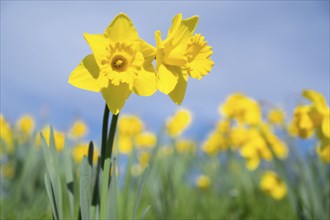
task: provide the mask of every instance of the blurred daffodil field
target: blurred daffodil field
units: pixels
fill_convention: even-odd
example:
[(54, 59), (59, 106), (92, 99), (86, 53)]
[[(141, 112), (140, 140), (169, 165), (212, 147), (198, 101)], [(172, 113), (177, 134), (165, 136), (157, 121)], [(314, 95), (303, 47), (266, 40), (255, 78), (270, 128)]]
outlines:
[[(220, 61), (212, 56), (217, 52), (207, 40), (209, 36), (196, 30), (200, 16), (189, 16), (179, 13), (168, 19), (169, 29), (165, 31), (156, 30), (154, 34), (155, 44), (150, 43), (141, 38), (137, 29), (128, 14), (118, 13), (102, 33), (84, 33), (83, 37), (91, 50), (80, 57), (81, 62), (71, 68), (72, 72), (67, 73), (68, 84), (80, 92), (86, 90), (102, 97), (105, 112), (98, 116), (102, 126), (95, 130), (83, 117), (79, 117), (66, 129), (59, 129), (46, 120), (42, 124), (38, 118), (27, 112), (22, 112), (21, 117), (11, 121), (2, 112), (0, 118), (0, 203), (1, 219), (225, 219), (308, 219), (327, 220), (330, 214), (330, 107), (325, 94), (320, 93), (317, 88), (306, 88), (302, 90), (297, 103), (292, 110), (280, 105), (266, 103), (241, 92), (233, 92), (224, 99), (218, 99), (218, 107), (211, 110), (217, 114), (217, 118), (210, 127), (204, 128), (207, 135), (201, 139), (199, 135), (187, 135), (187, 130), (198, 126), (193, 108), (187, 108), (183, 103), (191, 82), (199, 83), (217, 73), (212, 70)], [(162, 125), (160, 129), (152, 129), (152, 120), (138, 114), (125, 112), (124, 106), (134, 95), (147, 100), (157, 92), (168, 97), (168, 101), (177, 105), (166, 118), (159, 118)], [(88, 135), (93, 129), (101, 138), (90, 139)]]

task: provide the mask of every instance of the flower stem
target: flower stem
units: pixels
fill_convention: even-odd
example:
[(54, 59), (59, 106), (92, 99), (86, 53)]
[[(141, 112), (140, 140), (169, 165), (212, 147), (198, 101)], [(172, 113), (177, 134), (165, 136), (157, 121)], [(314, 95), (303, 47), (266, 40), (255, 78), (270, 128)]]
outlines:
[(106, 150), (105, 159), (110, 158), (111, 158), (112, 154), (113, 144), (116, 131), (116, 128), (119, 114), (115, 115), (112, 116), (112, 117), (110, 129), (106, 145)]
[(104, 164), (106, 152), (106, 147), (107, 137), (108, 129), (109, 113), (109, 109), (106, 103), (105, 106), (104, 114), (103, 118), (102, 133), (101, 151), (101, 165), (102, 169), (104, 168)]

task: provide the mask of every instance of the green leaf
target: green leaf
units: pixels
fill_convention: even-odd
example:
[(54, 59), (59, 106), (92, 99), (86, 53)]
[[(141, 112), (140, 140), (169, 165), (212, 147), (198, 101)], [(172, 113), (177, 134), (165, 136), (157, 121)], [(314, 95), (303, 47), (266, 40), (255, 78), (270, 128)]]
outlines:
[(144, 219), (146, 214), (147, 214), (151, 207), (151, 205), (147, 206), (142, 212), (141, 217), (140, 215), (140, 220)]
[(108, 185), (110, 173), (110, 158), (108, 158), (107, 160), (106, 158), (104, 165), (104, 169), (102, 172), (101, 192), (101, 200), (100, 215), (100, 219), (107, 219), (107, 215), (106, 217), (107, 211), (106, 213), (107, 207), (107, 203), (108, 189)]
[(111, 178), (110, 184), (110, 188), (108, 192), (108, 202), (107, 200), (108, 208), (108, 214), (107, 216), (111, 219), (118, 219), (117, 202), (117, 167), (116, 158), (113, 158), (113, 161), (110, 167)]
[(139, 206), (140, 199), (142, 194), (142, 192), (145, 182), (147, 176), (149, 172), (149, 170), (148, 165), (145, 169), (143, 174), (140, 180), (138, 188), (137, 196), (135, 202), (134, 209), (132, 217), (132, 219), (135, 219), (136, 214), (138, 206)]
[(44, 180), (46, 188), (46, 190), (51, 206), (54, 218), (54, 219), (58, 219), (58, 218), (57, 215), (58, 217), (56, 206), (54, 195), (53, 188), (50, 180), (48, 175), (46, 173), (44, 176)]
[(90, 172), (90, 168), (86, 157), (85, 155), (82, 161), (80, 175), (80, 201), (81, 215), (82, 219), (90, 219), (90, 179), (91, 177)]

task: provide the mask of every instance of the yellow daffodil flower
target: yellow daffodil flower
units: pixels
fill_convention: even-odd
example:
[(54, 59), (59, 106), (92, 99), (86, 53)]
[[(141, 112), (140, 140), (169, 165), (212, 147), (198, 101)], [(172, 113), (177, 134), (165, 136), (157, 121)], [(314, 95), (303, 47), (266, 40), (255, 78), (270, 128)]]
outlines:
[(14, 148), (14, 144), (13, 133), (11, 128), (8, 122), (7, 122), (2, 114), (0, 114), (0, 128), (1, 126), (0, 133), (0, 142), (1, 146), (0, 149), (6, 152), (11, 153), (13, 152)]
[(220, 133), (216, 132), (212, 132), (204, 142), (202, 146), (202, 151), (209, 155), (210, 156), (215, 156), (222, 150), (226, 150), (228, 145), (227, 141), (226, 140)]
[(226, 118), (238, 120), (236, 121), (240, 123), (245, 123), (250, 125), (254, 125), (258, 124), (261, 120), (261, 113), (259, 105), (256, 101), (248, 97), (241, 93), (235, 93), (229, 96), (224, 104), (220, 106), (219, 110), (222, 115)]
[(270, 160), (272, 159), (272, 154), (269, 148), (268, 148), (266, 140), (264, 139), (258, 130), (254, 129), (251, 128), (248, 132), (248, 139), (241, 148), (240, 151), (241, 155), (246, 159), (247, 163), (247, 167), (249, 170), (253, 170), (257, 168), (259, 164), (261, 159)]
[(289, 130), (290, 134), (294, 136), (298, 136), (302, 138), (308, 138), (312, 136), (314, 132), (314, 125), (312, 119), (311, 119), (309, 114), (311, 107), (309, 106), (297, 106), (294, 111), (294, 113), (292, 121), (290, 125)]
[(85, 122), (81, 120), (76, 120), (78, 121), (75, 121), (70, 129), (69, 134), (71, 137), (79, 139), (79, 138), (83, 138), (87, 133), (88, 132), (88, 128)]
[(284, 198), (285, 197), (287, 193), (287, 189), (286, 185), (277, 175), (277, 174), (271, 171), (268, 171), (264, 173), (261, 180), (260, 185), (261, 190), (269, 195), (276, 200), (280, 200)]
[(144, 148), (152, 148), (156, 145), (157, 139), (156, 135), (154, 133), (148, 132), (142, 132), (144, 133), (137, 134), (134, 140), (135, 140), (135, 144), (137, 148), (141, 149)]
[(32, 116), (28, 115), (23, 115), (17, 122), (17, 126), (18, 128), (23, 134), (28, 135), (32, 133), (34, 129), (35, 123), (35, 122)]
[(198, 22), (198, 16), (193, 16), (186, 19), (182, 19), (182, 14), (177, 14), (172, 21), (172, 25), (168, 32), (167, 37), (163, 42), (160, 31), (156, 31), (155, 34), (157, 51), (156, 58), (156, 69), (158, 74), (157, 81), (157, 88), (163, 93), (170, 96), (171, 99), (177, 104), (181, 104), (184, 98), (188, 80), (188, 76), (199, 79), (208, 74), (211, 70), (214, 64), (210, 57), (213, 52), (210, 46), (208, 46), (203, 36), (199, 34), (193, 35)]
[(199, 189), (204, 190), (205, 190), (209, 189), (210, 185), (211, 182), (209, 177), (205, 175), (202, 175), (198, 176), (198, 177), (196, 181), (196, 185)]
[[(80, 143), (82, 144), (78, 144), (73, 148), (72, 153), (73, 158), (75, 162), (79, 164), (82, 160), (84, 156), (88, 156), (89, 144), (90, 143)], [(99, 154), (97, 149), (94, 144), (93, 153), (93, 163), (94, 165), (97, 164)]]
[(132, 136), (134, 136), (142, 132), (144, 126), (142, 121), (139, 117), (132, 115), (122, 115), (119, 119), (118, 123), (118, 127), (119, 135)]
[(103, 34), (91, 34), (85, 33), (84, 36), (92, 51), (92, 54), (85, 57), (79, 65), (74, 69), (69, 78), (69, 83), (79, 88), (95, 92), (101, 92), (110, 110), (114, 114), (118, 114), (125, 102), (132, 92), (142, 96), (151, 96), (156, 90), (156, 76), (152, 62), (155, 57), (155, 48), (139, 38), (138, 33), (130, 19), (127, 15), (121, 13), (114, 18)]
[(269, 123), (276, 125), (280, 125), (284, 123), (285, 118), (285, 114), (283, 110), (281, 109), (272, 109), (268, 114), (268, 119)]
[(326, 163), (330, 163), (330, 138), (328, 138), (324, 137), (320, 142), (316, 149), (316, 151), (322, 161)]
[(192, 119), (192, 115), (191, 115), (190, 111), (189, 111), (185, 109), (179, 109), (172, 117), (168, 119), (166, 125), (167, 133), (172, 137), (176, 137), (181, 135), (184, 131), (184, 130), (188, 128), (191, 123)]
[(133, 146), (132, 137), (131, 137), (124, 135), (119, 135), (118, 140), (118, 149), (119, 153), (124, 154), (130, 154), (133, 150)]

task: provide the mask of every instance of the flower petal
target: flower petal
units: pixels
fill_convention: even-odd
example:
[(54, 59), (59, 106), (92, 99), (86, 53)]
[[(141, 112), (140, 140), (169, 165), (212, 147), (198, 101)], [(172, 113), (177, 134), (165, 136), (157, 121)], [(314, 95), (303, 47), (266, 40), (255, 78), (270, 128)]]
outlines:
[(156, 84), (157, 79), (155, 71), (151, 63), (150, 65), (145, 67), (139, 71), (138, 77), (137, 78), (134, 82), (134, 92), (139, 95), (142, 96), (150, 96), (156, 92), (157, 88), (157, 82)]
[(150, 63), (152, 63), (156, 56), (156, 48), (148, 43), (140, 39), (138, 40), (137, 40), (135, 44), (137, 49), (137, 51), (139, 51), (143, 54), (145, 62), (149, 64)]
[(108, 79), (105, 79), (100, 76), (99, 75), (99, 69), (96, 63), (93, 55), (87, 55), (82, 61), (72, 72), (69, 77), (68, 82), (74, 86), (83, 89), (95, 92), (99, 92), (100, 91), (102, 87), (107, 87), (108, 85)]
[(106, 37), (111, 39), (111, 41), (129, 41), (138, 39), (138, 33), (130, 19), (126, 14), (123, 13), (119, 13), (114, 19), (110, 25), (106, 29), (104, 34)]
[(161, 64), (160, 65), (158, 71), (158, 73), (157, 86), (160, 91), (165, 94), (169, 94), (175, 87), (178, 81), (179, 77), (180, 74), (181, 76), (181, 68), (179, 67), (169, 66)]
[(187, 81), (182, 77), (184, 76), (180, 75), (178, 82), (176, 86), (173, 91), (169, 93), (170, 98), (174, 101), (173, 102), (179, 105), (181, 104), (184, 98), (187, 86)]
[(204, 40), (204, 36), (200, 35), (201, 34), (197, 34), (191, 38), (190, 41), (187, 52), (188, 60), (189, 75), (193, 78), (200, 79), (204, 76), (206, 76), (211, 70), (214, 64), (210, 57), (213, 53), (212, 48), (208, 46), (206, 41)]
[(107, 49), (110, 42), (109, 40), (104, 37), (104, 35), (100, 34), (92, 34), (84, 33), (84, 36), (92, 51), (95, 58), (96, 62), (98, 66), (101, 66), (102, 57), (103, 58), (108, 55)]
[[(164, 53), (167, 54), (163, 59), (166, 64), (176, 66), (182, 66), (186, 65), (187, 61), (186, 50), (187, 52), (187, 44), (183, 43), (184, 44), (179, 44), (179, 45), (173, 48), (168, 48), (171, 50), (167, 52), (169, 53)], [(166, 49), (165, 50), (166, 52)]]
[(172, 45), (175, 46), (181, 43), (185, 43), (193, 34), (197, 26), (198, 22), (198, 16), (192, 16), (192, 17), (182, 20), (182, 21), (179, 27), (175, 30), (175, 28), (173, 28), (173, 30), (171, 34), (173, 38)]
[(108, 87), (101, 90), (102, 95), (106, 102), (108, 107), (113, 114), (117, 115), (120, 111), (124, 105), (126, 100), (129, 96), (131, 93), (131, 91), (129, 89), (129, 85), (126, 83), (121, 83), (120, 85), (116, 86), (115, 86), (110, 83)]

